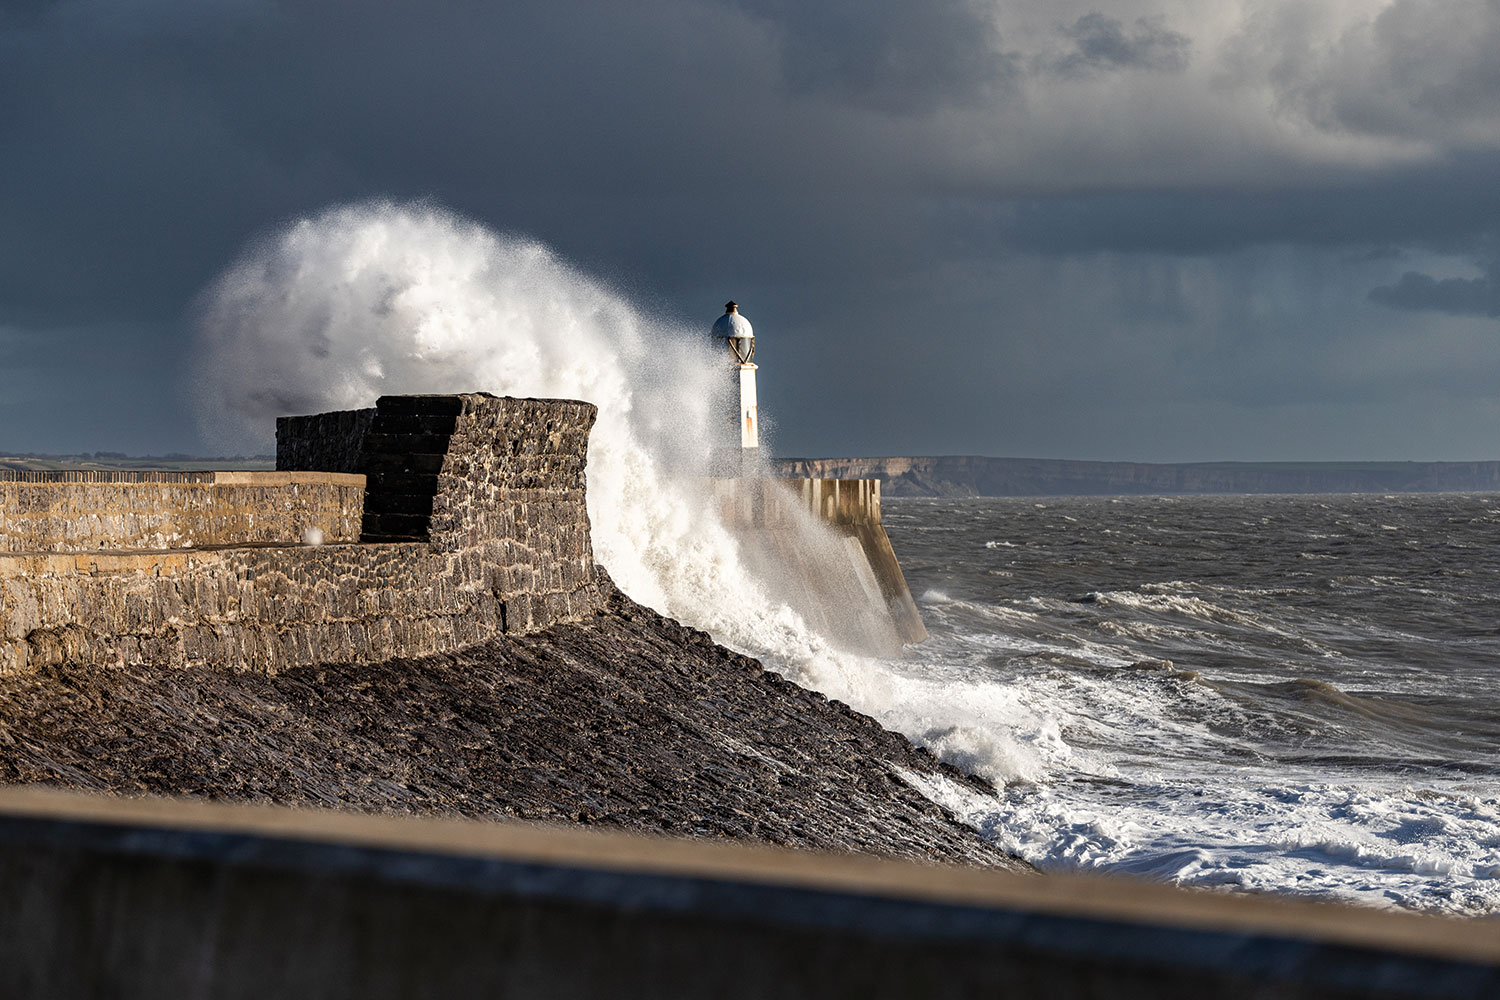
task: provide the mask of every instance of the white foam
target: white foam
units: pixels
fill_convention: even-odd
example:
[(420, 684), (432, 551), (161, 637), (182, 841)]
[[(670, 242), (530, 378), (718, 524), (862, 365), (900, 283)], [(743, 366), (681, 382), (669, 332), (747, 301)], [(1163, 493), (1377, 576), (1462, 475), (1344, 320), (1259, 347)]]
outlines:
[(1385, 906), (1398, 905), (1472, 914), (1500, 912), (1500, 848), (1496, 841), (1495, 798), (1465, 803), (1446, 794), (1433, 798), (1417, 789), (1374, 785), (1368, 782), (1288, 784), (1280, 774), (1254, 768), (1235, 783), (1211, 775), (1205, 780), (1165, 779), (1145, 781), (1114, 797), (1095, 791), (1083, 796), (1061, 783), (1009, 794), (1001, 809), (1004, 820), (980, 817), (979, 826), (1005, 826), (1005, 837), (1021, 855), (1042, 868), (1070, 867), (1126, 872), (1199, 885), (1234, 886), (1249, 890), (1289, 892)]
[[(1500, 910), (1500, 807), (1491, 788), (1467, 792), (1443, 785), (1411, 789), (1264, 767), (1206, 765), (1210, 760), (1255, 761), (1259, 748), (1246, 740), (1244, 711), (1209, 687), (1169, 670), (1127, 670), (1140, 657), (1126, 636), (1099, 643), (1075, 634), (1034, 634), (1038, 618), (1079, 607), (1050, 598), (984, 605), (931, 589), (920, 598), (929, 616), (974, 627), (938, 628), (912, 661), (870, 659), (838, 651), (777, 597), (777, 582), (750, 574), (734, 539), (682, 473), (700, 468), (727, 404), (721, 359), (711, 354), (703, 331), (647, 314), (533, 240), (500, 235), (430, 205), (377, 202), (336, 208), (299, 221), (257, 243), (204, 294), (198, 312), (202, 417), (228, 451), (263, 448), (275, 415), (369, 406), (382, 393), (473, 391), (587, 399), (600, 407), (588, 463), (589, 508), (597, 557), (627, 593), (898, 729), (994, 783), (997, 795), (983, 795), (931, 774), (906, 778), (1012, 851), (1040, 865), (1114, 869), (1205, 885), (1231, 885), (1474, 912)], [(1275, 632), (1266, 621), (1183, 592), (1193, 585), (1176, 581), (1137, 591), (1104, 591), (1098, 602)]]
[(1064, 749), (1054, 721), (998, 682), (940, 683), (891, 663), (845, 654), (816, 633), (778, 595), (777, 582), (750, 574), (735, 542), (686, 473), (704, 468), (727, 404), (722, 361), (702, 331), (645, 314), (607, 286), (572, 267), (534, 240), (499, 234), (432, 205), (380, 201), (341, 206), (295, 222), (255, 244), (204, 293), (197, 308), (199, 411), (204, 426), (226, 450), (264, 449), (276, 415), (371, 406), (380, 394), (469, 391), (585, 399), (599, 406), (586, 472), (595, 555), (625, 592), (660, 611), (707, 630), (724, 643), (762, 657), (774, 668), (921, 740), (998, 783), (1038, 778)]

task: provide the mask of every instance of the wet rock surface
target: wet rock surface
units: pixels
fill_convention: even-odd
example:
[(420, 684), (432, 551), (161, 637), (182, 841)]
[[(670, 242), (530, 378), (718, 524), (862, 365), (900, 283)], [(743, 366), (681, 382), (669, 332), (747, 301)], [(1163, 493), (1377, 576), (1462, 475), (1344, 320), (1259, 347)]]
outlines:
[(366, 811), (591, 823), (642, 831), (757, 840), (805, 848), (852, 850), (910, 858), (1022, 867), (900, 781), (896, 769), (937, 772), (977, 788), (985, 787), (843, 705), (798, 687), (711, 640), (613, 592), (606, 607), (582, 622), (561, 624), (531, 635), (501, 637), (456, 653), (382, 662), (295, 668), (275, 675), (163, 666), (62, 664), (0, 679), (0, 783), (34, 783), (128, 794), (180, 794), (216, 799), (315, 805)]

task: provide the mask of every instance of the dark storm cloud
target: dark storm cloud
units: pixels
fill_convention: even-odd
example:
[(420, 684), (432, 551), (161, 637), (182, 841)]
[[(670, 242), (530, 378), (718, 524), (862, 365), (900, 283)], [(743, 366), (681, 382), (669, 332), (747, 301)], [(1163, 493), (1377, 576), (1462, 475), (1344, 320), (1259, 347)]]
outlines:
[[(694, 0), (384, 3), (358, 7), (250, 0), (205, 4), (183, 0), (32, 0), (0, 6), (0, 336), (4, 344), (3, 430), (53, 450), (65, 432), (87, 449), (117, 447), (116, 427), (148, 428), (128, 447), (161, 451), (194, 448), (181, 401), (182, 311), (256, 234), (332, 203), (370, 197), (429, 198), (493, 227), (531, 234), (665, 314), (713, 319), (726, 297), (741, 300), (766, 338), (762, 393), (788, 447), (800, 451), (954, 450), (1219, 458), (1216, 440), (1250, 448), (1223, 412), (1171, 431), (1163, 414), (1203, 402), (1375, 406), (1420, 358), (1453, 357), (1454, 371), (1422, 375), (1458, 399), (1490, 363), (1469, 325), (1490, 327), (1490, 314), (1385, 307), (1476, 295), (1447, 277), (1500, 229), (1500, 112), (1495, 5), (1487, 0), (1395, 0), (1371, 20), (1303, 0), (1260, 0), (1219, 35), (1216, 15), (1063, 1), (883, 0), (857, 7), (804, 0)], [(109, 406), (89, 410), (81, 386), (108, 386)], [(1387, 446), (1371, 432), (1346, 446), (1368, 456)], [(1475, 426), (1473, 440), (1500, 440), (1500, 427)], [(1446, 355), (1423, 344), (1447, 336)]]
[(887, 0), (858, 4), (808, 3), (798, 0), (738, 0), (745, 9), (772, 24), (786, 81), (794, 90), (831, 93), (858, 106), (894, 114), (924, 113), (950, 104), (969, 105), (993, 95), (1014, 78), (1014, 59), (998, 50), (996, 32), (981, 4), (964, 0), (931, 0), (927, 3)]
[[(766, 23), (729, 6), (661, 1), (622, 6), (563, 1), (537, 7), (464, 3), (351, 10), (319, 5), (140, 4), (127, 15), (99, 2), (61, 5), (0, 36), (0, 92), (25, 99), (0, 102), (0, 202), (0, 321), (39, 323), (169, 317), (255, 233), (289, 216), (339, 201), (375, 195), (430, 196), (503, 226), (530, 231), (589, 261), (656, 271), (639, 253), (701, 261), (696, 241), (712, 227), (746, 225), (743, 246), (752, 248), (795, 220), (816, 222), (834, 240), (865, 224), (843, 207), (877, 165), (840, 123), (788, 121), (775, 97), (780, 52)], [(872, 15), (862, 28), (886, 39), (878, 60), (851, 57), (837, 87), (859, 101), (930, 104), (952, 91), (972, 92), (956, 71), (945, 77), (953, 31), (904, 38), (894, 4), (884, 21)], [(818, 43), (856, 45), (835, 17)], [(825, 191), (834, 174), (842, 192)]]
[(1370, 300), (1389, 308), (1417, 311), (1434, 311), (1455, 316), (1471, 316), (1500, 317), (1500, 283), (1493, 268), (1490, 274), (1479, 278), (1436, 278), (1424, 273), (1407, 270), (1395, 284), (1376, 287), (1369, 292)]
[(1052, 254), (1091, 253), (1105, 251), (1199, 254), (1231, 251), (1248, 246), (1281, 243), (1317, 246), (1377, 247), (1388, 255), (1391, 243), (1420, 244), (1467, 255), (1475, 240), (1500, 228), (1500, 154), (1476, 152), (1451, 156), (1443, 162), (1390, 170), (1335, 185), (1316, 177), (1304, 186), (1213, 187), (1103, 192), (978, 200), (957, 199), (938, 210), (947, 231), (966, 234), (978, 244)]
[(1192, 42), (1186, 35), (1168, 28), (1163, 17), (1138, 18), (1128, 28), (1119, 20), (1098, 12), (1091, 12), (1079, 18), (1072, 25), (1062, 29), (1061, 34), (1073, 44), (1073, 50), (1055, 61), (1054, 69), (1065, 74), (1079, 75), (1098, 70), (1141, 69), (1164, 71), (1181, 71), (1187, 67)]

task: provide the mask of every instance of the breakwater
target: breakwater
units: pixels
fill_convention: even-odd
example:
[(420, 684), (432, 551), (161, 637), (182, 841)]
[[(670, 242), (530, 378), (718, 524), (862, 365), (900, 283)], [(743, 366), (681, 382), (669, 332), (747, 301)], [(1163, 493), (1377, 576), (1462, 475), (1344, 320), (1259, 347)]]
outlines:
[[(353, 438), (366, 474), (362, 488), (348, 473), (300, 477), (286, 469), (283, 483), (216, 481), (209, 473), (74, 483), (16, 474), (0, 492), (19, 514), (0, 559), (0, 673), (68, 662), (197, 665), (274, 672), (298, 665), (380, 659), (460, 649), (499, 634), (530, 632), (556, 621), (573, 620), (598, 608), (602, 600), (590, 543), (584, 489), (587, 442), (596, 409), (581, 402), (469, 395), (382, 397), (363, 437)], [(293, 424), (312, 433), (340, 418)], [(129, 546), (169, 540), (172, 547), (133, 551)], [(318, 529), (323, 544), (306, 544), (310, 529)], [(234, 501), (223, 511), (212, 501)]]
[(166, 664), (63, 664), (0, 678), (0, 785), (45, 783), (119, 794), (155, 794), (332, 806), (352, 810), (555, 821), (990, 865), (1016, 864), (928, 799), (902, 775), (940, 776), (981, 795), (989, 786), (950, 767), (846, 706), (789, 682), (696, 631), (634, 603), (603, 580), (606, 603), (593, 615), (526, 634), (503, 634), (460, 650), (424, 656), (293, 667), (276, 673), (176, 668)]
[[(986, 787), (839, 703), (791, 684), (754, 661), (629, 600), (594, 562), (585, 499), (586, 446), (596, 410), (584, 402), (467, 396), (383, 396), (373, 409), (285, 418), (278, 423), (278, 461), (333, 470), (286, 470), (242, 482), (206, 474), (78, 482), (32, 477), (12, 483), (29, 541), (0, 556), (0, 624), (9, 661), (0, 682), (0, 784), (50, 783), (101, 790), (328, 804), (358, 809), (554, 819), (1001, 865), (1014, 863), (925, 797), (908, 775), (939, 774), (980, 794)], [(802, 491), (757, 481), (777, 499), (752, 506), (763, 528), (767, 514), (804, 527), (822, 506), (833, 525), (878, 525), (878, 496), (867, 483)], [(887, 608), (859, 541), (835, 532), (830, 545), (859, 556), (878, 618)], [(93, 545), (169, 537), (175, 548), (97, 551)], [(830, 579), (856, 572), (847, 559), (823, 569)], [(153, 500), (181, 508), (149, 521)], [(335, 541), (301, 542), (316, 527)], [(231, 502), (215, 516), (213, 498)]]
[(881, 519), (881, 481), (874, 479), (716, 479), (706, 481), (722, 521), (740, 541), (742, 557), (759, 578), (777, 582), (779, 595), (819, 633), (850, 649), (878, 655), (898, 655), (905, 644), (926, 640), (927, 634)]

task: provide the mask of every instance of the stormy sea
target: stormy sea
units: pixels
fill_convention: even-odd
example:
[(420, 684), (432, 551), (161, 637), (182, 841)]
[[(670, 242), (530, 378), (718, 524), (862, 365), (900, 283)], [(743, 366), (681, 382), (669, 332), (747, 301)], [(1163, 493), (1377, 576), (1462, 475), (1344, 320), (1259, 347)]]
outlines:
[[(1003, 849), (1044, 869), (1100, 869), (1192, 884), (1478, 914), (1500, 910), (1500, 745), (1495, 682), (1500, 671), (1500, 496), (1211, 497), (1190, 499), (888, 500), (884, 520), (933, 638), (892, 658), (845, 649), (797, 611), (798, 583), (767, 572), (703, 492), (710, 447), (734, 427), (723, 356), (701, 328), (654, 314), (528, 237), (498, 233), (430, 204), (377, 201), (333, 207), (256, 241), (199, 299), (196, 363), (203, 426), (229, 452), (261, 449), (276, 415), (370, 406), (382, 392), (466, 392), (585, 399), (599, 406), (588, 454), (587, 484), (593, 553), (625, 595), (869, 716), (989, 783), (991, 795), (926, 772), (904, 775), (913, 787), (957, 813)], [(776, 378), (777, 340), (758, 332), (763, 385)], [(792, 527), (804, 552), (830, 542), (812, 519)]]
[(994, 799), (954, 795), (951, 804), (996, 842), (1043, 869), (1104, 870), (1184, 883), (1470, 914), (1500, 910), (1500, 494), (1239, 496), (1032, 499), (886, 500), (885, 521), (933, 637), (889, 669), (947, 702), (946, 723), (892, 704), (886, 719), (996, 782)]

